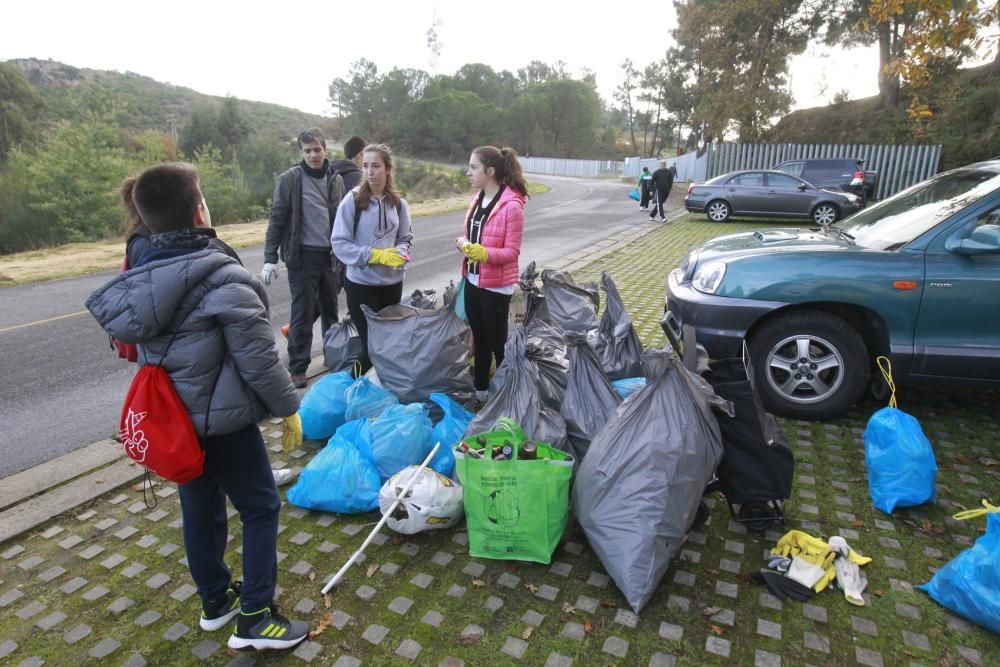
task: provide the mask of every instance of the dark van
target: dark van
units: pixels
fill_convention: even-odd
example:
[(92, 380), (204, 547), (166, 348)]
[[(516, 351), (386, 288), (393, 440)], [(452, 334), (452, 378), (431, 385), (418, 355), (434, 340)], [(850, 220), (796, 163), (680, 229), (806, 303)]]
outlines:
[(857, 159), (807, 159), (782, 162), (773, 169), (798, 177), (818, 188), (835, 189), (854, 194), (861, 198), (863, 206), (875, 198), (877, 179), (877, 172), (863, 170), (864, 161)]

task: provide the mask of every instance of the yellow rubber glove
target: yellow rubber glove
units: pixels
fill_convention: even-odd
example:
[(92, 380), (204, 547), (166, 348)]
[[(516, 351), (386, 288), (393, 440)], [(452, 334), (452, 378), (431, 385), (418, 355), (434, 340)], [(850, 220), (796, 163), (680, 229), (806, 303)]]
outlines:
[(797, 557), (810, 564), (824, 569), (824, 575), (813, 587), (816, 592), (822, 591), (835, 578), (836, 574), (833, 562), (837, 555), (825, 541), (798, 530), (790, 530), (779, 540), (771, 551), (772, 554), (790, 557)]
[(378, 264), (388, 266), (392, 268), (399, 268), (406, 264), (406, 259), (397, 248), (373, 248), (370, 255), (369, 264), (374, 265)]
[(301, 445), (303, 440), (301, 420), (297, 412), (284, 418), (284, 432), (282, 438), (282, 446), (283, 450), (286, 455), (290, 453)]
[(488, 256), (487, 249), (479, 243), (467, 243), (463, 245), (462, 251), (470, 260), (478, 262), (485, 263), (488, 261)]

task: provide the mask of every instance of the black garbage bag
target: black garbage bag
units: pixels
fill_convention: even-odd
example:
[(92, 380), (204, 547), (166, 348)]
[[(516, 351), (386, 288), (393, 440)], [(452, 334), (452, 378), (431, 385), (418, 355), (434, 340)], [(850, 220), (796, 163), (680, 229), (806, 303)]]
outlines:
[(667, 349), (644, 352), (644, 364), (650, 371), (647, 385), (622, 405), (600, 433), (592, 441), (586, 457), (580, 465), (573, 491), (574, 511), (588, 541), (634, 611), (638, 614), (653, 594), (659, 582), (683, 544), (685, 536), (694, 521), (702, 493), (714, 474), (723, 452), (719, 427), (709, 406), (725, 404), (706, 385), (696, 385), (693, 378)]
[(355, 362), (361, 358), (363, 351), (363, 343), (354, 325), (348, 317), (339, 322), (335, 323), (328, 328), (324, 338), (324, 362), (328, 370), (333, 373), (352, 370)]
[(622, 400), (608, 380), (593, 349), (584, 337), (577, 334), (569, 334), (566, 339), (568, 348), (569, 364), (568, 382), (560, 412), (566, 424), (567, 436), (573, 455), (578, 463), (584, 459), (593, 439), (604, 427), (616, 411)]
[(474, 386), (468, 370), (469, 364), (468, 347), (469, 327), (456, 316), (453, 308), (447, 307), (434, 310), (424, 310), (399, 304), (387, 307), (376, 313), (366, 306), (361, 306), (368, 323), (368, 351), (381, 385), (395, 394), (401, 403), (407, 404), (426, 400), (432, 393), (439, 392), (464, 405), (471, 405), (474, 394)]
[(548, 313), (552, 323), (565, 332), (570, 332), (584, 334), (597, 329), (598, 323), (597, 314), (599, 307), (599, 293), (596, 285), (592, 283), (577, 283), (567, 271), (543, 270), (541, 276), (543, 285), (542, 289), (548, 309)]
[(772, 415), (765, 411), (751, 383), (752, 374), (740, 357), (709, 362), (709, 371), (704, 375), (717, 395), (733, 403), (734, 415), (717, 414), (724, 450), (724, 454), (717, 471), (719, 487), (729, 502), (737, 505), (788, 499), (791, 493), (794, 464), (794, 458), (783, 430)]
[(627, 311), (614, 282), (607, 272), (602, 272), (601, 285), (606, 294), (605, 308), (598, 327), (599, 345), (602, 366), (609, 380), (615, 380), (640, 376), (642, 372), (642, 345), (631, 318)]
[(435, 290), (418, 290), (413, 291), (410, 295), (403, 298), (400, 303), (404, 305), (426, 310), (433, 310), (438, 308)]
[[(533, 317), (522, 327), (514, 327), (524, 329), (526, 357), (535, 363), (538, 372), (538, 386), (543, 407), (559, 412), (567, 382), (567, 375), (569, 367), (566, 344), (561, 331), (541, 317)], [(491, 379), (489, 387), (491, 394), (496, 392), (505, 379), (508, 368), (506, 350), (505, 346), (505, 358)]]
[(558, 410), (546, 406), (542, 399), (538, 365), (527, 356), (526, 331), (524, 327), (518, 325), (509, 336), (505, 346), (505, 357), (503, 365), (506, 369), (501, 381), (495, 389), (491, 388), (490, 398), (473, 419), (465, 433), (469, 435), (492, 431), (501, 417), (508, 417), (519, 423), (529, 438), (545, 442), (564, 451), (569, 451), (565, 424)]

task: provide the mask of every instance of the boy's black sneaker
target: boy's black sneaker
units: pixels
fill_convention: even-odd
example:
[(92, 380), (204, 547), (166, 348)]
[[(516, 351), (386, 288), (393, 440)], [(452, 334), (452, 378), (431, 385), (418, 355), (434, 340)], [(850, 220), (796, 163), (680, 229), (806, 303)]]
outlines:
[(242, 582), (237, 581), (232, 583), (223, 596), (214, 602), (207, 604), (203, 603), (203, 611), (199, 623), (202, 630), (213, 631), (220, 629), (232, 620), (240, 611), (240, 598)]
[(228, 640), (229, 649), (246, 650), (286, 649), (293, 648), (308, 637), (309, 627), (306, 623), (299, 621), (291, 621), (279, 613), (277, 606), (272, 604), (269, 608), (250, 614), (240, 613), (233, 633)]

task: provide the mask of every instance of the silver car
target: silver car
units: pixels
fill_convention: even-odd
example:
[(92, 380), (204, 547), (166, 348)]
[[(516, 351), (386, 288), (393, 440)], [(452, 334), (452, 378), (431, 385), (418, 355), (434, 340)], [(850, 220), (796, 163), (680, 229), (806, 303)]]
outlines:
[(821, 226), (829, 225), (862, 209), (863, 200), (854, 194), (817, 188), (803, 180), (782, 172), (770, 170), (750, 170), (729, 173), (713, 178), (702, 184), (691, 183), (684, 201), (688, 211), (705, 213), (712, 222), (724, 222), (731, 216), (760, 216), (772, 218), (793, 218), (808, 219)]

